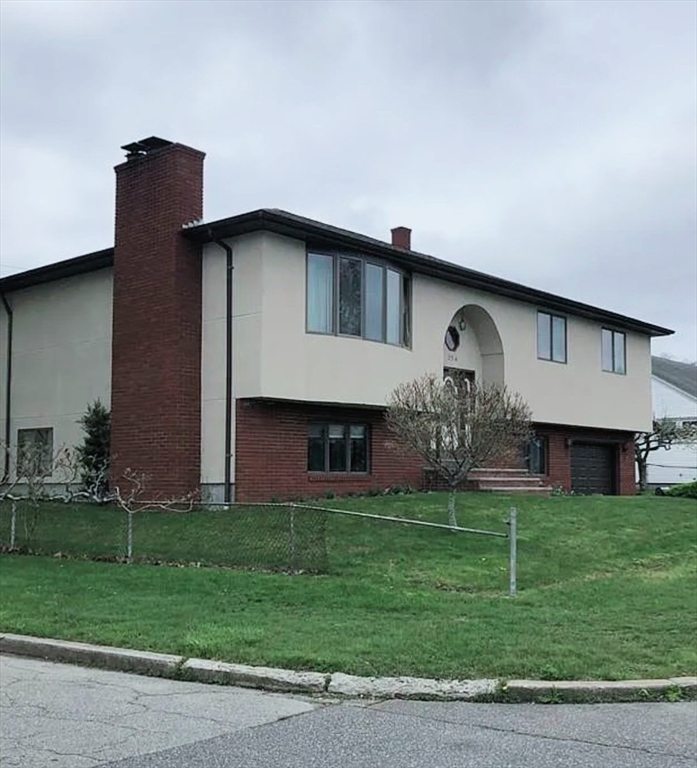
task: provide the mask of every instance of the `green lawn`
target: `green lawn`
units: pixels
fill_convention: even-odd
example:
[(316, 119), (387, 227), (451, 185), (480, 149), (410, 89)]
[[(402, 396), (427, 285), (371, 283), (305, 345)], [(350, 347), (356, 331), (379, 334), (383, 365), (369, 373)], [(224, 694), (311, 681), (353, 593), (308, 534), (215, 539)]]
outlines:
[[(7, 554), (0, 557), (0, 630), (89, 641), (248, 663), (364, 674), (408, 674), (439, 677), (630, 678), (693, 674), (697, 673), (697, 508), (694, 500), (671, 498), (554, 497), (538, 499), (484, 494), (461, 494), (458, 504), (461, 525), (505, 531), (504, 520), (512, 503), (519, 509), (519, 597), (506, 598), (508, 541), (331, 515), (326, 519), (327, 575), (291, 575), (216, 568), (165, 567)], [(324, 504), (363, 512), (445, 522), (445, 495), (421, 495), (332, 500)], [(229, 521), (219, 512), (199, 527), (223, 551)], [(178, 518), (178, 539), (189, 553), (203, 546), (190, 518)], [(139, 539), (141, 548), (157, 539), (156, 526)], [(5, 539), (6, 514), (0, 532)]]

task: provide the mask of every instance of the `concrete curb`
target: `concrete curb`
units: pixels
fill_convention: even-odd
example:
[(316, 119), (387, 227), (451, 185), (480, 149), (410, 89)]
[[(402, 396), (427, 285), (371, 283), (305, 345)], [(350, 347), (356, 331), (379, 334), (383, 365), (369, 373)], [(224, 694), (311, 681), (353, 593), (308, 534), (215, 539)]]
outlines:
[(17, 655), (40, 658), (52, 661), (70, 663), (112, 670), (136, 673), (149, 676), (168, 677), (175, 677), (179, 666), (184, 662), (184, 658), (178, 656), (112, 647), (10, 634), (2, 634), (0, 638), (0, 651)]
[(658, 680), (606, 681), (467, 680), (439, 680), (410, 677), (362, 677), (338, 673), (328, 674), (259, 667), (119, 648), (5, 633), (0, 635), (0, 653), (38, 658), (53, 661), (188, 681), (245, 687), (277, 692), (332, 695), (341, 698), (429, 700), (434, 701), (576, 703), (591, 702), (672, 701), (697, 698), (697, 677), (682, 677)]
[(601, 703), (655, 701), (673, 701), (697, 698), (697, 677), (681, 677), (677, 678), (618, 681), (557, 681), (513, 680), (502, 683), (500, 690), (500, 699), (511, 702), (563, 703)]
[(495, 699), (500, 683), (496, 680), (440, 680), (410, 677), (362, 677), (333, 672), (330, 678), (327, 693), (346, 697), (359, 698), (432, 700), (449, 701), (490, 701)]
[(181, 678), (191, 681), (248, 687), (281, 692), (326, 693), (330, 675), (313, 672), (305, 672), (263, 667), (257, 667), (198, 659), (188, 659), (181, 667)]

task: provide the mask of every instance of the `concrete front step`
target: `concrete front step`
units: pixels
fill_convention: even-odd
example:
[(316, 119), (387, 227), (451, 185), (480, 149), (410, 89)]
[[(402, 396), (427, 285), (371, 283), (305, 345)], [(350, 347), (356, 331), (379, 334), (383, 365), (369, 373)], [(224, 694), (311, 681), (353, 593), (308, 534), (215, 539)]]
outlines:
[(523, 468), (495, 468), (497, 467), (489, 468), (480, 467), (471, 470), (469, 475), (484, 475), (488, 474), (501, 475), (508, 474), (529, 475), (528, 471)]
[(520, 493), (547, 495), (551, 494), (551, 487), (544, 485), (543, 478), (538, 475), (530, 474), (527, 470), (520, 468), (478, 468), (469, 473), (468, 480), (475, 490), (486, 492), (497, 492)]
[(503, 493), (522, 494), (547, 496), (551, 494), (552, 490), (550, 486), (541, 486), (495, 486), (485, 487), (479, 486), (477, 490), (484, 493)]
[(483, 478), (475, 478), (469, 477), (481, 488), (485, 488), (492, 485), (501, 486), (527, 486), (538, 487), (543, 484), (540, 478), (532, 476), (508, 477), (501, 477), (490, 476)]
[[(487, 492), (520, 493), (544, 495), (550, 495), (552, 488), (544, 484), (545, 478), (539, 475), (531, 474), (525, 468), (494, 467), (490, 468), (479, 468), (471, 470), (466, 480), (461, 487), (466, 490)], [(439, 483), (432, 475), (431, 479), (432, 483), (428, 487), (432, 490), (446, 490), (445, 486)]]

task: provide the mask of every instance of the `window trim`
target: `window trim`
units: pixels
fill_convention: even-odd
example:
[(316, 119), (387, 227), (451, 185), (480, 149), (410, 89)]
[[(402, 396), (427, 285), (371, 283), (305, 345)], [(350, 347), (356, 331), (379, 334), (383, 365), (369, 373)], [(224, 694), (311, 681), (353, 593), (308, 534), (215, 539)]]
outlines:
[[(372, 457), (371, 444), (371, 434), (370, 423), (357, 421), (344, 421), (339, 419), (333, 420), (310, 421), (307, 426), (306, 435), (306, 449), (307, 453), (306, 466), (307, 474), (313, 476), (327, 475), (348, 476), (367, 476), (371, 474), (371, 461)], [(344, 431), (344, 445), (347, 470), (330, 470), (330, 447), (329, 426), (342, 426)], [(366, 470), (350, 470), (351, 458), (351, 442), (350, 429), (357, 426), (363, 427), (365, 431)], [(309, 449), (310, 431), (312, 427), (320, 427), (322, 434), (324, 457), (324, 469), (318, 470), (309, 468)]]
[[(610, 327), (602, 326), (601, 331), (600, 359), (602, 372), (617, 375), (627, 375), (627, 334), (623, 331), (618, 331)], [(615, 361), (615, 340), (616, 336), (623, 336), (623, 370), (616, 370)], [(603, 346), (604, 332), (610, 333), (610, 344), (611, 368), (606, 368), (604, 363)]]
[[(546, 310), (538, 309), (536, 315), (536, 324), (535, 328), (536, 334), (536, 343), (537, 359), (546, 362), (567, 365), (569, 356), (568, 349), (568, 320), (567, 316), (556, 314)], [(554, 359), (554, 335), (553, 331), (554, 325), (554, 319), (562, 320), (564, 324), (564, 356), (563, 360), (558, 360)], [(549, 357), (541, 356), (540, 351), (539, 322), (541, 314), (549, 318)]]
[[(333, 336), (350, 339), (356, 339), (411, 350), (413, 306), (412, 293), (412, 274), (388, 261), (348, 251), (338, 251), (308, 248), (305, 257), (305, 334), (324, 336)], [(333, 261), (332, 300), (332, 330), (328, 332), (309, 329), (308, 301), (309, 297), (309, 256), (312, 254), (331, 257)], [(340, 272), (340, 262), (342, 258), (361, 261), (361, 335), (340, 333), (340, 294), (339, 290)], [(366, 325), (366, 267), (369, 264), (383, 269), (382, 290), (382, 340), (370, 339), (365, 335)], [(387, 274), (390, 269), (401, 277), (398, 299), (398, 322), (400, 343), (387, 342)]]

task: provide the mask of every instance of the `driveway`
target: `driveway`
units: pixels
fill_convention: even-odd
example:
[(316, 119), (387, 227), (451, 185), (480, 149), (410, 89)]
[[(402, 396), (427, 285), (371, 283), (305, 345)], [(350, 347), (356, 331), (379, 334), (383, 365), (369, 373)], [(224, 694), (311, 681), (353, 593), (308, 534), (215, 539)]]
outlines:
[(4, 768), (89, 768), (100, 765), (123, 768), (479, 768), (697, 768), (697, 704), (531, 705), (500, 705), (390, 701), (380, 703), (332, 701), (165, 680), (6, 656), (0, 658), (0, 762)]

